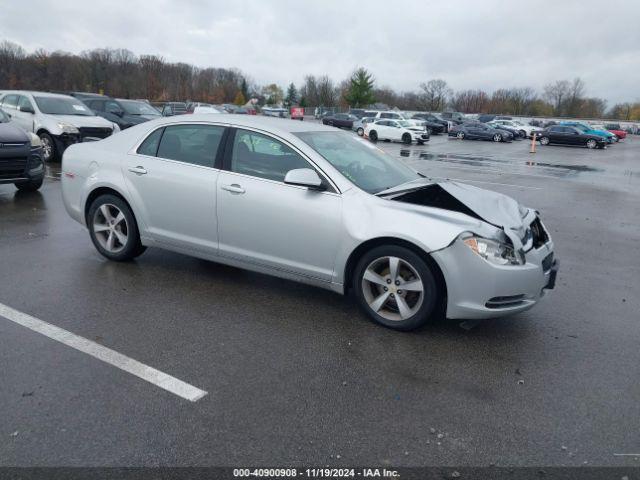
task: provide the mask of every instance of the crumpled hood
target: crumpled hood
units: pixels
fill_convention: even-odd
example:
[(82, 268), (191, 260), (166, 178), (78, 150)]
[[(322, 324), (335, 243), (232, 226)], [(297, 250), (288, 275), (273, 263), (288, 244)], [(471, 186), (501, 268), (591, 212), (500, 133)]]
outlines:
[(428, 179), (424, 179), (415, 183), (417, 187), (407, 191), (400, 190), (396, 193), (391, 193), (388, 197), (394, 200), (459, 212), (484, 221), (502, 229), (511, 240), (515, 248), (521, 248), (528, 226), (535, 216), (535, 211), (525, 207), (509, 196), (496, 192), (453, 181), (434, 182)]
[(511, 197), (497, 192), (483, 189), (462, 183), (449, 181), (438, 182), (438, 185), (469, 208), (485, 221), (494, 225), (505, 228), (514, 229), (520, 229), (523, 225), (523, 218), (528, 212), (528, 210)]

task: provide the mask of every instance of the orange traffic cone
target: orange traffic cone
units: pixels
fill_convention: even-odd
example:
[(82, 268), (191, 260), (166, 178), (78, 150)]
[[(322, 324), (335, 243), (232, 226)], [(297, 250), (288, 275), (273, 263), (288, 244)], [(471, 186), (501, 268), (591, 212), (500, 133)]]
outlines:
[(531, 146), (530, 149), (530, 153), (536, 153), (536, 134), (534, 131), (532, 138)]

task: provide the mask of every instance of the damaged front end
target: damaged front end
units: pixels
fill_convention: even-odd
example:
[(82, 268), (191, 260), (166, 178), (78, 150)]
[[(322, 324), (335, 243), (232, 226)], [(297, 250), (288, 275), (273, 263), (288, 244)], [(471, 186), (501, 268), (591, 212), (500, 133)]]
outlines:
[(543, 294), (544, 289), (554, 288), (558, 264), (554, 256), (552, 240), (535, 211), (525, 207), (506, 195), (455, 182), (431, 182), (424, 180), (405, 189), (391, 189), (378, 195), (390, 200), (460, 213), (480, 221), (476, 230), (471, 228), (457, 236), (449, 246), (430, 253), (440, 266), (447, 282), (448, 297), (447, 316), (453, 318), (488, 318), (522, 311), (534, 305)]

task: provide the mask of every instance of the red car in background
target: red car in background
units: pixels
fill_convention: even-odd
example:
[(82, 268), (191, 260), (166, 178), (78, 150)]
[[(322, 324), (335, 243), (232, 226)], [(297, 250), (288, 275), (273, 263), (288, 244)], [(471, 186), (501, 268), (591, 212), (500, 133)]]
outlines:
[(593, 125), (591, 126), (595, 129), (610, 131), (609, 132), (614, 134), (619, 139), (625, 139), (627, 135), (627, 132), (623, 130), (619, 124), (610, 123), (606, 124)]
[(621, 128), (622, 127), (618, 124), (605, 124), (605, 128), (609, 131), (614, 134), (619, 138), (622, 139), (626, 138), (627, 134), (627, 132)]

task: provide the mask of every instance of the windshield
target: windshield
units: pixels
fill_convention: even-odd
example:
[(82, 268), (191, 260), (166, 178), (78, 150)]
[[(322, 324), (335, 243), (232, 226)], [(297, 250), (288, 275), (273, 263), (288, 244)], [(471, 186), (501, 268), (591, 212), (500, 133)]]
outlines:
[(401, 126), (407, 128), (405, 127), (410, 127), (415, 126), (410, 122), (405, 120), (401, 120), (396, 122), (401, 125)]
[(78, 100), (70, 97), (69, 98), (59, 97), (44, 97), (34, 96), (35, 101), (40, 111), (45, 114), (64, 115), (95, 116), (95, 115), (88, 107)]
[(149, 115), (160, 116), (160, 112), (150, 105), (144, 102), (128, 100), (119, 100), (119, 102), (122, 106), (124, 110), (127, 114), (134, 115)]
[(401, 162), (390, 157), (371, 143), (343, 132), (300, 132), (295, 134), (324, 158), (344, 176), (361, 189), (369, 193), (376, 193), (407, 182), (421, 178), (421, 176)]

